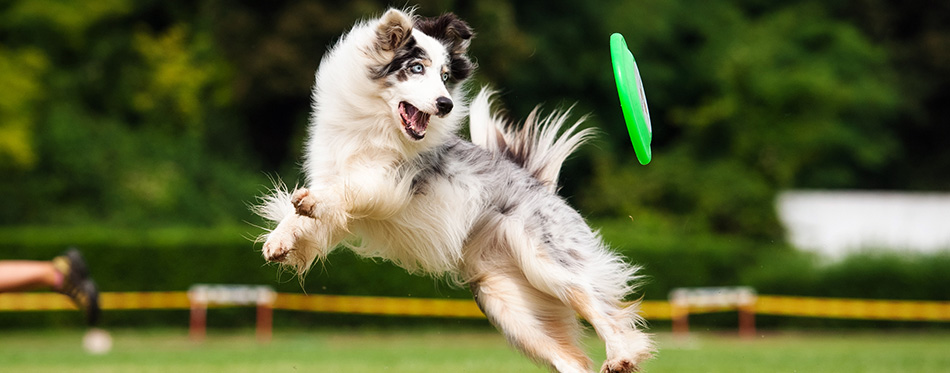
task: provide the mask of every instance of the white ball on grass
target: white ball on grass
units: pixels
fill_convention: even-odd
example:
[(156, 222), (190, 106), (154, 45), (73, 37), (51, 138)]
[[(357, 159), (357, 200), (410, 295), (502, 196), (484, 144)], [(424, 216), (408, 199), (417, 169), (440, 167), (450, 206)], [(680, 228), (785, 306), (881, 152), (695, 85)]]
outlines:
[(110, 352), (112, 345), (112, 339), (110, 335), (107, 331), (97, 328), (92, 328), (88, 330), (83, 338), (83, 346), (86, 351), (92, 354), (104, 354)]

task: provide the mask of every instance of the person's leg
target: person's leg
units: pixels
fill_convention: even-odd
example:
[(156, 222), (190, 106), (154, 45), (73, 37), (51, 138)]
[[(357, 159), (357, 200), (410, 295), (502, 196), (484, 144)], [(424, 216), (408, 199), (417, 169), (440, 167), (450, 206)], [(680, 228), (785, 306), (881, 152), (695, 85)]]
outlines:
[(59, 290), (63, 279), (63, 275), (55, 269), (52, 262), (48, 261), (6, 260), (0, 262), (0, 292), (25, 291), (40, 288), (49, 288), (55, 290)]
[(75, 249), (70, 249), (50, 261), (11, 260), (0, 261), (0, 293), (22, 291), (45, 288), (61, 293), (70, 297), (80, 310), (86, 314), (88, 324), (93, 326), (97, 323), (100, 312), (98, 289), (94, 281), (90, 278), (87, 266), (79, 251)]

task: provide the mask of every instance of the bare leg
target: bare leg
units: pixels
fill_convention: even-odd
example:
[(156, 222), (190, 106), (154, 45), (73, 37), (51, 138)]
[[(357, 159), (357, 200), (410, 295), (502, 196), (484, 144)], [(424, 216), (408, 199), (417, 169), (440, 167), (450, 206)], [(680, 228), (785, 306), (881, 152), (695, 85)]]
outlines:
[(47, 288), (70, 297), (86, 314), (89, 325), (95, 325), (100, 313), (98, 289), (94, 282), (89, 276), (86, 263), (77, 249), (72, 248), (50, 261), (34, 261), (22, 260), (0, 261), (0, 293), (5, 292), (25, 291), (41, 288)]
[(476, 300), (482, 310), (497, 328), (504, 333), (510, 343), (532, 359), (546, 364), (561, 373), (588, 372), (591, 362), (582, 349), (578, 347), (577, 341), (581, 328), (573, 310), (558, 300), (533, 288), (519, 272), (508, 271), (492, 273), (472, 283), (471, 287)]
[(39, 261), (11, 260), (9, 261), (0, 261), (0, 292), (21, 291), (30, 290), (40, 288), (58, 288), (62, 281), (62, 275), (54, 268), (52, 263), (48, 261)]

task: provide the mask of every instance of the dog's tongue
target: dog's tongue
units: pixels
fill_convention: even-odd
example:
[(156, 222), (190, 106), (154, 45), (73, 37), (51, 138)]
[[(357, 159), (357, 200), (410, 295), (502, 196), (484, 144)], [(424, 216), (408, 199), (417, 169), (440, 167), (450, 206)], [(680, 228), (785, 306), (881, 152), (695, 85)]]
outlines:
[(420, 139), (424, 137), (430, 117), (429, 113), (422, 112), (412, 105), (402, 101), (399, 106), (401, 116), (407, 132), (410, 136), (416, 139)]

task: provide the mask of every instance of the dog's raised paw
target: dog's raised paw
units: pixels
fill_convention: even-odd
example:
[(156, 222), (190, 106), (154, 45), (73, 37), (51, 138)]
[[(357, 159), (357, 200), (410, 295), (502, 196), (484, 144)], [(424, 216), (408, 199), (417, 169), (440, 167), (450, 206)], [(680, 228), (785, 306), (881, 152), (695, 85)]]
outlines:
[(292, 245), (285, 242), (277, 237), (271, 237), (264, 243), (262, 252), (265, 259), (272, 262), (283, 262), (287, 257), (292, 249)]
[(297, 214), (300, 215), (310, 217), (314, 217), (314, 211), (316, 203), (316, 199), (311, 194), (309, 189), (305, 188), (301, 188), (296, 190), (295, 190), (292, 196), (291, 201), (295, 208)]
[(635, 372), (639, 371), (639, 367), (630, 361), (625, 359), (620, 359), (612, 361), (606, 361), (601, 369), (600, 373), (626, 373)]

